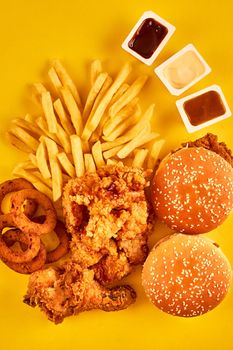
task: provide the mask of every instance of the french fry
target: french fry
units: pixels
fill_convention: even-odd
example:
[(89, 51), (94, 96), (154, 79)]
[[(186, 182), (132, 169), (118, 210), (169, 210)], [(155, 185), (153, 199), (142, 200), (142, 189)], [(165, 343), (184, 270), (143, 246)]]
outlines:
[(14, 171), (16, 171), (20, 169), (29, 170), (35, 170), (38, 168), (33, 164), (32, 164), (30, 160), (27, 161), (18, 163), (14, 168)]
[(53, 68), (55, 67), (51, 67), (48, 72), (48, 75), (54, 89), (57, 95), (59, 96), (60, 92), (60, 88), (62, 87), (62, 84), (59, 78), (55, 69)]
[(53, 195), (51, 189), (41, 181), (34, 175), (29, 171), (31, 170), (18, 169), (18, 168), (13, 170), (13, 175), (19, 177), (21, 177), (27, 180), (32, 183), (35, 188), (46, 195), (51, 199), (53, 198)]
[(103, 136), (103, 139), (106, 141), (113, 141), (115, 140), (127, 131), (130, 127), (136, 123), (137, 123), (139, 117), (141, 113), (140, 107), (139, 110), (137, 108), (135, 111), (132, 115), (115, 128), (111, 134), (107, 136)]
[(93, 115), (101, 101), (105, 95), (111, 85), (113, 80), (112, 79), (110, 76), (108, 76), (103, 85), (97, 97), (96, 98), (91, 111), (90, 116), (94, 116)]
[(62, 126), (68, 135), (70, 135), (75, 134), (75, 130), (71, 122), (69, 117), (68, 117), (66, 112), (64, 108), (60, 99), (56, 99), (58, 100), (54, 101), (54, 108), (56, 112)]
[[(136, 167), (142, 167), (146, 164), (149, 168), (153, 168), (157, 160), (160, 151), (164, 143), (164, 140), (155, 141), (149, 153), (146, 144), (155, 139), (159, 135), (151, 131), (151, 120), (154, 114), (154, 105), (150, 106), (142, 116), (138, 95), (147, 80), (146, 76), (139, 77), (130, 85), (125, 82), (132, 68), (129, 63), (124, 65), (114, 80), (107, 73), (102, 71), (102, 64), (98, 59), (91, 64), (91, 85), (82, 114), (81, 110), (81, 100), (76, 86), (60, 61), (55, 60), (48, 72), (50, 83), (51, 93), (44, 85), (39, 83), (35, 84), (36, 96), (43, 110), (43, 117), (33, 117), (27, 114), (23, 119), (17, 118), (13, 120), (13, 127), (9, 131), (7, 136), (11, 143), (28, 154), (29, 160), (21, 163), (14, 169), (14, 173), (28, 179), (41, 191), (49, 196), (56, 203), (58, 211), (62, 212), (61, 199), (63, 186), (71, 178), (83, 176), (87, 172), (93, 172), (105, 164), (119, 165), (123, 163), (116, 158), (124, 159), (124, 163)], [(51, 92), (58, 98), (53, 103)], [(107, 142), (101, 143), (101, 139)]]
[(128, 76), (131, 70), (131, 66), (128, 63), (123, 66), (115, 80), (106, 93), (103, 98), (100, 102), (93, 115), (91, 114), (88, 119), (84, 128), (82, 136), (82, 139), (87, 140), (91, 137), (91, 135), (95, 130), (98, 126), (104, 113), (110, 102), (112, 98), (115, 93), (124, 82)]
[(105, 165), (105, 162), (103, 158), (102, 152), (101, 145), (100, 141), (97, 141), (92, 147), (92, 154), (97, 168), (99, 168), (104, 165)]
[(62, 204), (62, 200), (60, 199), (52, 204), (54, 204), (55, 211), (56, 209), (57, 216), (60, 221), (64, 222), (63, 209)]
[(38, 117), (35, 121), (35, 122), (42, 130), (44, 134), (40, 138), (40, 142), (44, 137), (44, 135), (50, 138), (54, 141), (61, 146), (60, 142), (56, 135), (57, 134), (51, 133), (49, 132), (47, 128), (47, 125), (45, 119), (41, 118), (43, 117)]
[(22, 141), (15, 136), (9, 132), (6, 132), (6, 138), (11, 145), (12, 145), (19, 150), (25, 153), (29, 153), (33, 150), (31, 148)]
[[(35, 179), (33, 182), (31, 179), (31, 181), (33, 185), (38, 191), (43, 193), (52, 200), (53, 198), (53, 194), (51, 189), (45, 185), (45, 184), (35, 177)], [(27, 179), (25, 175), (24, 177), (26, 179)], [(29, 182), (29, 178), (28, 176), (28, 180)]]
[(151, 141), (157, 137), (157, 134), (153, 132), (148, 134), (143, 130), (136, 136), (136, 137), (123, 146), (119, 152), (118, 151), (117, 156), (121, 159), (126, 158), (134, 149), (139, 147)]
[(45, 94), (47, 91), (47, 90), (43, 84), (41, 83), (34, 83), (33, 86), (38, 96), (39, 94), (40, 98), (44, 92)]
[[(118, 144), (121, 144), (129, 141), (136, 137), (140, 131), (145, 130), (145, 126), (147, 128), (147, 132), (150, 132), (151, 128), (150, 127), (150, 122), (153, 116), (154, 110), (154, 104), (153, 104), (149, 106), (149, 107), (145, 112), (138, 122), (137, 124), (133, 125), (131, 129), (130, 129), (122, 136), (122, 140), (119, 136), (119, 138), (118, 142), (121, 142)], [(157, 136), (159, 136), (158, 133)]]
[(155, 166), (159, 155), (162, 148), (164, 146), (165, 140), (162, 139), (154, 142), (148, 157), (147, 166), (150, 169), (154, 169)]
[(100, 73), (97, 77), (89, 92), (84, 109), (83, 113), (83, 117), (84, 121), (86, 121), (90, 113), (93, 106), (95, 100), (103, 86), (108, 76), (108, 73)]
[(154, 105), (151, 105), (146, 111), (140, 119), (137, 124), (134, 125), (124, 136), (128, 137), (132, 139), (137, 136), (139, 132), (147, 126), (148, 131), (150, 131), (150, 122), (152, 118), (154, 109)]
[(116, 154), (122, 149), (122, 146), (117, 146), (115, 147), (110, 149), (104, 152), (103, 155), (105, 159), (108, 159), (113, 157), (117, 155)]
[(66, 70), (62, 64), (59, 60), (54, 60), (52, 64), (56, 71), (59, 78), (62, 83), (63, 86), (67, 86), (69, 90), (74, 98), (79, 108), (80, 110), (82, 106), (81, 104), (81, 100), (79, 95), (78, 90), (75, 84)]
[(77, 135), (81, 135), (83, 128), (83, 123), (81, 113), (79, 108), (72, 94), (66, 85), (65, 87), (61, 88), (60, 90), (64, 100), (66, 106), (71, 118), (72, 123), (74, 127), (75, 131)]
[[(92, 117), (95, 111), (103, 97), (112, 83), (112, 78), (109, 76), (108, 76), (102, 88), (95, 101), (92, 109), (90, 115)], [(102, 130), (106, 120), (108, 119), (108, 115), (109, 114), (105, 113), (102, 118), (97, 128), (93, 133), (90, 139), (91, 142), (94, 143), (99, 140), (101, 133), (102, 135)]]
[(65, 184), (70, 180), (70, 176), (64, 173), (62, 173), (63, 183)]
[(17, 126), (18, 126), (38, 136), (40, 136), (42, 135), (42, 131), (36, 126), (33, 123), (21, 118), (15, 118), (17, 119), (13, 119), (12, 122), (14, 124)]
[[(102, 143), (102, 151), (106, 151), (118, 146), (121, 146), (125, 144), (129, 141), (136, 137), (140, 131), (135, 128), (135, 127), (137, 124), (134, 126), (122, 136), (119, 137), (113, 141)], [(141, 129), (146, 135), (146, 133), (148, 134), (151, 130), (150, 124), (149, 122), (145, 122), (143, 127)], [(159, 135), (160, 134), (156, 134), (158, 138)]]
[(112, 117), (125, 106), (134, 98), (138, 95), (145, 83), (148, 77), (146, 76), (141, 76), (140, 78), (139, 76), (127, 90), (109, 109), (109, 115)]
[(126, 117), (125, 118), (132, 114), (135, 110), (135, 108), (140, 109), (141, 111), (141, 109), (138, 102), (139, 102), (139, 98), (137, 97), (136, 97), (133, 99), (125, 106), (115, 115), (113, 117), (109, 116), (109, 118), (111, 121), (115, 120), (116, 117), (121, 116), (122, 118)]
[(91, 85), (94, 85), (95, 81), (98, 76), (102, 71), (102, 65), (101, 61), (97, 59), (98, 60), (94, 60), (91, 64), (90, 71), (90, 77)]
[(109, 165), (114, 165), (118, 164), (118, 161), (114, 159), (107, 159), (107, 160), (106, 164)]
[(57, 131), (57, 122), (56, 117), (54, 112), (52, 99), (49, 91), (47, 91), (42, 93), (42, 107), (44, 112), (45, 118), (47, 122), (48, 127), (48, 131), (51, 133), (56, 133)]
[(150, 122), (154, 114), (154, 110), (155, 106), (154, 104), (151, 104), (144, 113), (141, 119), (140, 120), (140, 128), (144, 123), (145, 122)]
[(11, 127), (10, 132), (12, 134), (22, 141), (23, 142), (28, 146), (32, 149), (30, 150), (36, 151), (37, 148), (39, 144), (39, 142), (32, 136), (26, 131), (20, 127), (19, 127), (15, 125)]
[(71, 142), (71, 146), (74, 163), (75, 168), (76, 176), (79, 177), (83, 176), (85, 172), (84, 161), (82, 146), (82, 142), (79, 136), (75, 135), (71, 135), (70, 138)]
[(92, 144), (93, 144), (99, 140), (99, 136), (98, 129), (96, 129), (92, 134), (90, 140), (89, 138), (89, 143)]
[(41, 141), (39, 145), (36, 152), (36, 158), (38, 167), (43, 177), (43, 178), (47, 179), (51, 178), (51, 173), (48, 166), (48, 157), (47, 152), (44, 141)]
[[(150, 132), (150, 122), (153, 116), (154, 112), (154, 104), (153, 104), (149, 106), (149, 107), (140, 119), (137, 124), (136, 124), (131, 128), (122, 136), (112, 142), (107, 142), (102, 144), (102, 150), (104, 151), (116, 146), (121, 145), (131, 140), (137, 136), (140, 131), (145, 130), (145, 126), (147, 126), (148, 131), (146, 132)], [(158, 133), (157, 136), (159, 136)]]
[[(103, 136), (103, 139), (106, 141), (113, 141), (121, 135), (129, 128), (137, 123), (139, 118), (141, 114), (141, 110), (140, 107), (136, 107), (134, 113), (126, 119), (119, 123), (120, 124), (111, 130), (113, 131)], [(121, 119), (120, 117), (119, 119)]]
[(138, 104), (138, 98), (135, 98), (126, 106), (113, 117), (115, 118), (108, 118), (103, 128), (103, 134), (106, 136), (110, 134), (118, 125), (126, 119), (134, 112), (136, 108), (139, 110), (140, 110), (140, 108)]
[(109, 117), (107, 113), (105, 112), (97, 128), (92, 134), (89, 141), (92, 143), (93, 143), (97, 142), (100, 138), (102, 134), (103, 130), (103, 128), (106, 122), (108, 121)]
[(107, 136), (103, 136), (103, 139), (106, 141), (113, 141), (115, 140), (123, 134), (124, 134), (127, 129), (131, 126), (135, 124), (138, 120), (138, 116), (136, 115), (135, 115), (130, 116), (130, 117), (115, 128), (112, 133), (111, 133)]
[(71, 149), (70, 140), (69, 136), (67, 134), (60, 124), (57, 124), (57, 137), (60, 142), (60, 143), (64, 149), (66, 153), (71, 153)]
[(44, 178), (40, 172), (35, 170), (31, 170), (31, 174), (37, 177), (38, 179), (52, 190), (52, 180), (51, 178), (47, 179)]
[(111, 102), (110, 101), (110, 106), (114, 104), (127, 90), (129, 88), (129, 84), (125, 83), (123, 83), (116, 92), (113, 96)]
[(73, 165), (67, 156), (68, 155), (64, 152), (62, 152), (57, 154), (57, 157), (61, 165), (64, 170), (71, 178), (75, 177), (75, 169)]
[(137, 150), (136, 150), (135, 154), (132, 164), (133, 168), (134, 167), (140, 168), (144, 166), (143, 165), (148, 154), (148, 149), (139, 149)]
[(31, 114), (27, 113), (24, 118), (24, 120), (30, 123), (34, 123), (34, 118)]
[(35, 155), (32, 153), (31, 152), (28, 156), (31, 163), (37, 168), (38, 168), (37, 160)]
[(93, 156), (91, 154), (87, 153), (88, 154), (84, 154), (84, 160), (86, 172), (95, 172), (96, 170), (95, 161), (94, 163)]
[(54, 141), (47, 137), (44, 138), (48, 154), (52, 178), (52, 184), (53, 200), (55, 201), (59, 199), (62, 195), (63, 184), (62, 173), (59, 163), (57, 159), (57, 154), (59, 153), (57, 144)]
[(90, 146), (88, 141), (85, 141), (81, 140), (82, 142), (82, 147), (83, 153), (89, 153), (90, 151)]
[(125, 136), (126, 135), (122, 136), (113, 141), (107, 142), (102, 143), (101, 146), (103, 152), (124, 144), (129, 141), (130, 141), (131, 138), (127, 137)]

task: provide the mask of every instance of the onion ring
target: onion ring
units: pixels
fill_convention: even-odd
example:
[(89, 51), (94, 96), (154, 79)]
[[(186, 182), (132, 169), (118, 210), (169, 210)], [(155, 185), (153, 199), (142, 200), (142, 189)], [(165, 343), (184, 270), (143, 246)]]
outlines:
[[(26, 233), (33, 233), (39, 235), (48, 233), (53, 231), (56, 225), (57, 218), (56, 217), (56, 212), (52, 203), (50, 199), (45, 195), (41, 193), (34, 189), (28, 189), (22, 190), (17, 192), (12, 195), (12, 200), (14, 205), (12, 209), (13, 220), (16, 227), (17, 227), (22, 231)], [(29, 219), (21, 209), (22, 204), (26, 199), (30, 199), (35, 200), (37, 204), (38, 204), (43, 208), (45, 217), (45, 221), (42, 223), (36, 223)]]
[(53, 250), (48, 252), (47, 253), (46, 263), (50, 263), (54, 262), (58, 260), (66, 254), (68, 253), (69, 249), (69, 236), (66, 230), (66, 228), (64, 224), (60, 221), (57, 221), (57, 224), (54, 230), (60, 242), (57, 247)]
[[(50, 263), (58, 261), (61, 258), (66, 254), (68, 253), (69, 249), (69, 244), (70, 236), (67, 231), (65, 226), (62, 222), (58, 220), (55, 228), (54, 231), (57, 236), (59, 240), (59, 242), (58, 246), (54, 249), (50, 251), (47, 251), (47, 254), (46, 263)], [(37, 223), (43, 223), (45, 220), (45, 215), (40, 215), (42, 216), (34, 217), (32, 220)]]
[[(23, 205), (23, 210), (24, 214), (28, 217), (33, 217), (33, 216), (35, 213), (38, 207), (38, 206), (35, 201), (31, 200), (26, 200), (25, 204), (24, 202)], [(11, 209), (13, 205), (12, 200), (11, 199)]]
[[(15, 179), (6, 181), (0, 185), (0, 215), (4, 215), (1, 208), (2, 202), (5, 196), (9, 193), (19, 191), (25, 189), (34, 189), (34, 187), (31, 183), (26, 180), (22, 178), (19, 178)], [(22, 202), (25, 215), (30, 217), (34, 215), (37, 209), (37, 206), (35, 202), (30, 200), (25, 203), (23, 203)]]
[[(40, 242), (39, 251), (37, 255), (30, 261), (21, 263), (11, 262), (4, 259), (1, 260), (8, 266), (8, 267), (17, 272), (23, 274), (29, 274), (36, 271), (40, 269), (45, 265), (46, 259), (46, 250), (44, 245), (39, 238)], [(28, 236), (16, 234), (15, 235), (16, 231), (12, 230), (8, 230), (3, 236), (4, 241), (7, 246), (9, 245), (9, 246), (13, 245), (16, 241), (21, 243), (23, 244), (27, 244), (26, 237)]]
[(1, 232), (3, 228), (10, 227), (14, 227), (15, 225), (13, 219), (13, 217), (11, 213), (6, 214), (0, 215), (0, 230)]
[[(0, 257), (1, 259), (9, 262), (20, 263), (31, 261), (38, 253), (40, 248), (40, 240), (39, 236), (31, 233), (26, 234), (18, 230), (10, 230), (3, 234), (0, 235)], [(21, 241), (27, 245), (27, 249), (21, 252), (12, 250), (5, 242), (6, 237), (11, 235), (14, 241)], [(6, 219), (2, 219), (6, 216), (2, 215), (0, 218), (0, 230), (6, 227), (12, 226), (10, 222)], [(11, 216), (7, 216), (11, 221)]]

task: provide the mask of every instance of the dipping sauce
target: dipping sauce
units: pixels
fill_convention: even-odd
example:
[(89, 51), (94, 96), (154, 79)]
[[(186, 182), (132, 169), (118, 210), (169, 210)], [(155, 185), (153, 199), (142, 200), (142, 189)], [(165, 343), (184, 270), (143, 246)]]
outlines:
[(226, 110), (221, 98), (221, 97), (217, 91), (209, 91), (207, 92), (188, 100), (184, 103), (184, 109), (191, 124), (196, 126), (213, 119), (221, 116), (225, 114)]
[(164, 68), (163, 73), (166, 78), (171, 85), (173, 87), (177, 89), (182, 89), (183, 88), (192, 82), (197, 78), (201, 76), (205, 71), (205, 67), (195, 52), (190, 50), (185, 52)]
[(132, 38), (128, 43), (129, 48), (137, 53), (141, 56), (147, 59), (150, 58), (168, 33), (168, 28), (167, 28), (152, 18), (146, 18), (142, 23)]

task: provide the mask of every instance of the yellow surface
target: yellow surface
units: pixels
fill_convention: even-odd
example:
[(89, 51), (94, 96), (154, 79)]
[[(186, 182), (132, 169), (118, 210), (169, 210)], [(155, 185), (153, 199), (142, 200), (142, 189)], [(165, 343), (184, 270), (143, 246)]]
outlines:
[[(233, 148), (232, 118), (192, 135), (187, 134), (175, 106), (175, 100), (153, 73), (153, 67), (187, 44), (192, 43), (198, 48), (214, 71), (189, 91), (190, 93), (213, 83), (220, 84), (233, 110), (232, 84), (233, 61), (232, 38), (233, 29), (231, 0), (216, 1), (204, 0), (189, 1), (185, 0), (131, 1), (119, 0), (114, 2), (108, 1), (48, 0), (34, 1), (30, 0), (1, 1), (0, 18), (1, 47), (0, 60), (0, 119), (1, 123), (0, 146), (1, 153), (0, 164), (0, 181), (10, 178), (12, 167), (23, 157), (8, 145), (4, 139), (4, 133), (13, 117), (21, 116), (31, 109), (28, 85), (43, 78), (49, 60), (55, 57), (61, 58), (73, 74), (80, 89), (87, 86), (87, 66), (91, 59), (98, 57), (105, 60), (107, 66), (114, 70), (131, 57), (121, 49), (121, 44), (131, 28), (144, 10), (153, 10), (176, 26), (177, 30), (152, 67), (136, 65), (134, 69), (146, 71), (151, 77), (142, 95), (146, 106), (150, 102), (155, 102), (157, 111), (154, 123), (156, 129), (166, 140), (164, 154), (172, 148), (177, 147), (181, 141), (198, 137), (208, 131), (217, 133), (221, 139)], [(137, 302), (127, 310), (117, 313), (105, 313), (101, 311), (90, 311), (65, 320), (63, 324), (56, 326), (49, 322), (39, 310), (30, 308), (22, 303), (22, 297), (25, 292), (28, 278), (15, 273), (0, 264), (0, 349), (7, 349), (143, 349), (200, 349), (222, 350), (233, 349), (233, 288), (224, 302), (215, 310), (201, 317), (190, 319), (175, 318), (159, 311), (146, 300), (140, 282), (140, 267), (127, 279), (136, 290), (138, 294)], [(219, 229), (208, 235), (219, 243), (233, 265), (233, 238), (232, 234), (233, 214)], [(163, 225), (156, 225), (152, 240), (153, 242), (168, 231)]]

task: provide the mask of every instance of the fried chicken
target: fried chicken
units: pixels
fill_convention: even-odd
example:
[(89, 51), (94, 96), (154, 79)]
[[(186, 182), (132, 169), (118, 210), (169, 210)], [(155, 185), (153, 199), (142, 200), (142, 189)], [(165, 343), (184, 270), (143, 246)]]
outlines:
[(111, 311), (125, 309), (136, 300), (136, 294), (130, 286), (120, 286), (108, 289), (106, 285), (121, 279), (131, 272), (133, 266), (144, 262), (148, 252), (147, 240), (149, 231), (152, 226), (151, 217), (149, 213), (149, 205), (146, 199), (144, 189), (148, 184), (146, 177), (149, 173), (139, 169), (123, 166), (106, 166), (94, 173), (69, 181), (64, 190), (63, 202), (66, 226), (72, 237), (71, 244), (71, 253), (68, 261), (60, 267), (49, 267), (33, 273), (30, 277), (28, 289), (24, 302), (33, 307), (38, 305), (51, 321), (58, 323), (62, 322), (65, 317), (78, 314), (80, 312), (93, 309), (100, 309), (106, 311)]
[(71, 247), (72, 259), (84, 268), (91, 267), (95, 273), (95, 278), (103, 284), (108, 284), (121, 279), (131, 272), (133, 265), (143, 263), (148, 253), (147, 241), (149, 231), (151, 227), (151, 218), (149, 214), (149, 205), (146, 199), (144, 190), (148, 185), (146, 177), (151, 174), (140, 169), (118, 165), (116, 166), (106, 166), (101, 168), (95, 173), (87, 174), (82, 177), (70, 180), (65, 188), (63, 196), (63, 205), (67, 229), (72, 235)]
[(125, 309), (136, 300), (136, 294), (132, 288), (128, 286), (120, 286), (109, 289), (102, 286), (94, 279), (94, 271), (82, 268), (77, 264), (73, 262), (67, 262), (62, 268), (54, 267), (49, 267), (35, 272), (30, 276), (27, 294), (24, 298), (24, 302), (32, 307), (39, 306), (46, 314), (48, 318), (56, 324), (61, 323), (66, 316), (76, 315), (81, 312), (93, 309), (100, 309), (106, 311), (115, 311)]
[(218, 154), (226, 160), (233, 168), (233, 156), (231, 151), (224, 142), (218, 142), (218, 136), (211, 133), (207, 133), (206, 135), (194, 141), (187, 142), (182, 144), (183, 147), (202, 147), (212, 151)]

